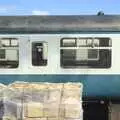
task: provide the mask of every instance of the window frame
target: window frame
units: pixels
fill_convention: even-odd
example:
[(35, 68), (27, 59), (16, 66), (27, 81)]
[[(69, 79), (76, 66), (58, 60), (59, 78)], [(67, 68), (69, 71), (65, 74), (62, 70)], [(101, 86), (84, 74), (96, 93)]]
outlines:
[[(88, 49), (93, 50), (95, 49), (98, 50), (98, 59), (90, 59), (85, 61), (90, 61), (99, 60), (100, 57), (99, 52), (99, 51), (103, 49), (104, 50), (109, 50), (110, 48), (111, 52), (111, 60), (110, 67), (107, 68), (107, 67), (102, 68), (103, 69), (107, 69), (112, 67), (112, 39), (109, 37), (66, 37), (62, 38), (60, 40), (60, 64), (61, 68), (66, 69), (64, 68), (71, 69), (75, 69), (79, 68), (80, 69), (84, 69), (83, 65), (81, 68), (81, 65), (75, 66), (72, 65), (70, 66), (71, 65), (67, 66), (62, 65), (61, 60), (62, 59), (61, 56), (62, 58), (61, 54), (61, 50), (70, 49), (68, 50), (75, 49), (77, 50), (78, 49), (83, 49), (88, 48), (86, 49), (90, 50)], [(97, 46), (91, 47), (85, 46), (81, 46), (77, 47), (79, 46), (70, 47), (66, 46), (68, 47), (62, 45), (64, 39), (66, 40), (69, 39), (76, 39), (74, 40), (77, 41), (79, 39), (79, 40), (82, 39), (95, 39), (93, 40), (98, 39), (99, 39), (100, 42), (100, 39), (104, 38), (109, 39), (109, 44), (111, 45), (104, 47), (106, 46)], [(88, 70), (89, 69), (94, 69), (94, 67), (90, 67), (90, 68), (88, 66)], [(102, 67), (97, 67), (97, 69), (102, 69), (100, 68)], [(77, 46), (77, 42), (74, 42), (76, 43)], [(86, 70), (86, 67), (85, 68)]]
[[(31, 62), (31, 66), (35, 68), (44, 67), (48, 67), (48, 41), (40, 41), (37, 39), (33, 40), (32, 39), (30, 43), (31, 49), (31, 54), (30, 52), (31, 56), (30, 60)], [(33, 60), (32, 56), (33, 58), (32, 54), (33, 50), (32, 47), (33, 43), (47, 43), (47, 61), (46, 65), (33, 65), (33, 61), (32, 58)]]
[[(18, 50), (17, 56), (18, 54), (17, 58), (18, 56), (18, 63), (17, 67), (5, 67), (7, 66), (3, 67), (0, 67), (0, 70), (14, 70), (19, 69), (20, 61), (20, 40), (19, 42), (20, 37), (19, 36), (15, 36), (14, 35), (10, 36), (0, 36), (0, 49), (1, 49), (5, 50), (5, 53), (6, 54), (6, 49), (7, 50), (14, 50), (14, 49)], [(5, 40), (3, 39), (8, 39), (10, 45), (8, 45), (4, 46), (4, 44), (2, 47), (2, 40)], [(18, 44), (19, 45), (12, 46), (11, 43), (12, 40), (17, 40)], [(3, 59), (0, 58), (1, 63), (2, 61), (6, 61), (7, 60), (6, 55), (4, 56), (6, 57)], [(10, 60), (9, 62), (11, 62)], [(9, 39), (10, 39), (10, 40), (9, 41)], [(13, 61), (14, 61), (14, 60), (13, 59)]]

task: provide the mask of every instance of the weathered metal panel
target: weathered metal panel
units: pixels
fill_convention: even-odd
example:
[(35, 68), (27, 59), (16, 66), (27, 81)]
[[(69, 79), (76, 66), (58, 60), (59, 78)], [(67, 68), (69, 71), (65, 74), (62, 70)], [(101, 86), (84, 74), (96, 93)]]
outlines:
[(99, 16), (95, 16), (90, 15), (92, 16), (0, 16), (0, 32), (15, 32), (32, 33), (36, 33), (53, 32), (62, 32), (87, 31), (120, 31), (120, 16), (111, 15)]

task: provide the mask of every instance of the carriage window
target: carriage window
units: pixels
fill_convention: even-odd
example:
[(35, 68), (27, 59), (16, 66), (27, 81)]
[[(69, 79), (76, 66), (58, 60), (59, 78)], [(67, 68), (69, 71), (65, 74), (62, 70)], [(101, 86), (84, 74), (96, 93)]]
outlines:
[(61, 58), (61, 67), (66, 68), (110, 68), (111, 66), (111, 49), (112, 45), (111, 43), (111, 39), (107, 38), (72, 38), (65, 38), (61, 40), (61, 46), (60, 50)]
[(19, 47), (18, 43), (18, 39), (14, 38), (0, 38), (0, 68), (17, 68), (19, 64), (19, 48), (17, 47)]
[(37, 66), (46, 66), (47, 64), (48, 50), (48, 43), (46, 42), (33, 42), (32, 45), (32, 65)]

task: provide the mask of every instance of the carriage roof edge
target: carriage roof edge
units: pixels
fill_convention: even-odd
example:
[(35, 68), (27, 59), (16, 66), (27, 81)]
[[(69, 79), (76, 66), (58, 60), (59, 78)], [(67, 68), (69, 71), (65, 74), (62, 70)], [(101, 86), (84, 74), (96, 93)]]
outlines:
[(54, 32), (82, 32), (89, 31), (89, 32), (96, 31), (104, 31), (102, 32), (106, 31), (111, 32), (115, 31), (116, 32), (120, 31), (120, 15), (99, 15), (101, 16), (95, 15), (73, 15), (61, 16), (55, 15), (57, 16), (0, 16), (0, 32), (14, 32), (33, 33), (37, 33)]

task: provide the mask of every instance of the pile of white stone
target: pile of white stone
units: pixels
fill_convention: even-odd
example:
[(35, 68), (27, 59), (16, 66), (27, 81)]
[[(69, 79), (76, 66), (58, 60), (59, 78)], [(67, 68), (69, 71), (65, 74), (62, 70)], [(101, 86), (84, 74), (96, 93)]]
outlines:
[(8, 86), (0, 85), (0, 119), (6, 120), (10, 119), (8, 120), (82, 120), (83, 118), (82, 99), (82, 90), (83, 88), (81, 83), (29, 83), (21, 82), (17, 82)]

